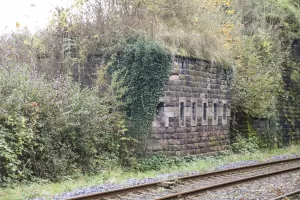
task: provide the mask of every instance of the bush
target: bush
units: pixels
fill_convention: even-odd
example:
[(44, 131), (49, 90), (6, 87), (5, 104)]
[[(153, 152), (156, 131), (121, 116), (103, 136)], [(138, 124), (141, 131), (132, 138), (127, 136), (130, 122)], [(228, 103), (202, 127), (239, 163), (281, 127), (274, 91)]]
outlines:
[(235, 137), (235, 141), (234, 141), (231, 146), (231, 150), (235, 153), (253, 153), (259, 151), (260, 148), (261, 150), (260, 143), (261, 145), (261, 140), (256, 136), (252, 136), (248, 138), (243, 137), (243, 136), (238, 135)]
[(144, 172), (147, 171), (155, 170), (155, 171), (174, 166), (179, 166), (177, 165), (183, 164), (183, 160), (181, 158), (177, 157), (168, 157), (162, 154), (155, 154), (145, 158), (143, 158), (139, 160), (135, 167), (135, 170)]
[(125, 128), (122, 114), (112, 109), (113, 105), (109, 104), (106, 99), (99, 97), (97, 88), (85, 89), (81, 89), (80, 85), (73, 82), (65, 76), (50, 82), (46, 81), (43, 77), (39, 76), (25, 68), (16, 68), (7, 69), (0, 68), (0, 167), (1, 183), (6, 184), (18, 180), (29, 180), (35, 177), (57, 180), (78, 173), (91, 173), (113, 165), (120, 161), (121, 156), (128, 156), (128, 150), (124, 149), (130, 141), (130, 138), (125, 138), (124, 135)]

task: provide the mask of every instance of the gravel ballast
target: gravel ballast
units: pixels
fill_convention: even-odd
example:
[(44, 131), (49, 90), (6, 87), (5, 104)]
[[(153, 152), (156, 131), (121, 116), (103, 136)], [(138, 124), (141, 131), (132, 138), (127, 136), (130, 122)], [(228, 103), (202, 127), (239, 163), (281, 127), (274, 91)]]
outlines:
[[(132, 178), (122, 182), (121, 184), (112, 184), (114, 183), (106, 184), (102, 184), (97, 186), (81, 188), (71, 191), (67, 192), (57, 195), (51, 199), (58, 200), (65, 199), (77, 196), (85, 195), (94, 193), (107, 191), (127, 187), (134, 186), (142, 184), (151, 183), (164, 180), (182, 177), (184, 176), (200, 174), (196, 171), (192, 171), (190, 172), (182, 172), (166, 174), (160, 174), (153, 178), (137, 179)], [(260, 162), (253, 160), (249, 161), (243, 161), (235, 162), (219, 166), (213, 169), (213, 171), (218, 170), (222, 170), (240, 167), (250, 165), (258, 164)], [(265, 161), (272, 161), (284, 159), (293, 158), (298, 156), (300, 155), (293, 154), (289, 155), (287, 155), (275, 156)], [(36, 198), (33, 200), (41, 200), (45, 198), (43, 198)], [(233, 195), (232, 198), (226, 197), (228, 199), (236, 199)], [(263, 190), (264, 186), (260, 189)], [(247, 198), (243, 198), (243, 199), (249, 199)], [(230, 193), (232, 194), (234, 195), (234, 193)]]
[(241, 184), (231, 186), (223, 188), (216, 190), (212, 190), (193, 197), (185, 198), (191, 200), (196, 200), (200, 199), (211, 200), (233, 199), (244, 200), (269, 200), (276, 197), (293, 191), (300, 188), (300, 171), (296, 171), (294, 172), (286, 173), (279, 175), (274, 176), (251, 181)]

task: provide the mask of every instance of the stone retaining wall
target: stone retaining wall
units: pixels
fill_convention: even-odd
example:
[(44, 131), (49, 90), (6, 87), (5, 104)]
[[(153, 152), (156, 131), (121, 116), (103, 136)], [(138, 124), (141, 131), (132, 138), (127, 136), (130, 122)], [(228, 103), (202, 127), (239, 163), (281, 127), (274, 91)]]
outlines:
[(278, 111), (279, 109), (279, 122), (282, 129), (283, 135), (283, 142), (286, 146), (287, 145), (294, 143), (300, 144), (300, 97), (299, 88), (298, 88), (294, 86), (298, 84), (294, 82), (293, 81), (291, 77), (292, 75), (292, 71), (291, 67), (287, 67), (283, 69), (282, 78), (284, 83), (283, 87), (284, 91), (282, 95), (279, 96)]
[(152, 134), (147, 142), (149, 150), (153, 152), (162, 152), (168, 155), (184, 156), (192, 154), (197, 154), (220, 151), (228, 148), (229, 142), (230, 97), (228, 91), (227, 71), (211, 62), (203, 60), (180, 57), (175, 57), (172, 68), (172, 72), (168, 82), (164, 89), (164, 91), (157, 109), (157, 114), (153, 123)]

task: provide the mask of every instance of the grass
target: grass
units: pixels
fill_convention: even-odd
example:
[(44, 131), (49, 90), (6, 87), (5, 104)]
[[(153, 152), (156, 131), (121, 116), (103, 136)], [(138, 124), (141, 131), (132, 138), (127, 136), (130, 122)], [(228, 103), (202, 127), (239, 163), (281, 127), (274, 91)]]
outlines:
[(263, 151), (259, 151), (255, 153), (234, 154), (230, 153), (222, 156), (210, 156), (179, 166), (164, 168), (158, 171), (138, 172), (130, 171), (126, 171), (120, 168), (117, 168), (91, 176), (82, 176), (79, 178), (56, 183), (42, 181), (38, 183), (18, 184), (11, 188), (0, 188), (0, 200), (23, 200), (42, 196), (50, 199), (53, 195), (79, 188), (98, 185), (105, 183), (120, 183), (125, 180), (132, 178), (139, 179), (153, 177), (159, 174), (165, 173), (184, 172), (194, 171), (194, 170), (202, 172), (209, 171), (214, 168), (221, 165), (233, 162), (252, 160), (257, 160), (262, 162), (271, 157), (274, 156), (289, 154), (295, 154), (300, 152), (300, 145), (296, 145), (286, 148)]

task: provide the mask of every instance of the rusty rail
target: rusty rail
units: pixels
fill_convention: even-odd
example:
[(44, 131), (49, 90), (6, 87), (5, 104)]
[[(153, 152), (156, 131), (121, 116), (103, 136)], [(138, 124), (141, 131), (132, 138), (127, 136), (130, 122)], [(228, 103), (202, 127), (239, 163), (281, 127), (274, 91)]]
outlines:
[[(145, 184), (129, 187), (113, 190), (85, 195), (70, 198), (67, 200), (88, 200), (103, 199), (120, 195), (128, 194), (129, 193), (136, 192), (148, 189), (156, 188), (162, 184), (163, 182), (185, 181), (189, 180), (214, 176), (225, 173), (232, 172), (240, 170), (250, 169), (272, 165), (277, 165), (281, 163), (284, 163), (296, 161), (300, 161), (300, 157), (296, 157), (298, 158), (287, 159), (268, 162), (252, 165), (241, 167), (224, 170), (215, 171), (196, 175), (190, 176), (181, 177), (176, 179), (172, 179), (156, 182)], [(175, 194), (160, 198), (156, 200), (163, 199), (172, 199), (180, 197), (186, 196), (197, 193), (201, 193), (201, 191), (205, 191), (216, 188), (225, 187), (229, 185), (256, 179), (259, 178), (270, 176), (278, 174), (296, 170), (300, 170), (300, 167), (292, 168), (279, 171), (257, 176), (249, 177), (234, 181), (210, 186), (197, 189), (198, 190), (193, 190)]]
[(298, 190), (296, 190), (292, 192), (288, 193), (282, 195), (272, 199), (273, 200), (279, 200), (283, 199), (287, 197), (290, 197), (295, 195), (300, 194), (300, 189)]
[(170, 195), (155, 199), (156, 200), (167, 200), (181, 198), (195, 194), (196, 194), (210, 190), (228, 186), (239, 183), (247, 182), (248, 181), (257, 179), (271, 176), (279, 174), (293, 171), (298, 170), (300, 170), (300, 166), (298, 167), (296, 167), (278, 171), (265, 174), (261, 175), (253, 176), (240, 179), (226, 182), (209, 186), (196, 189), (182, 192)]

